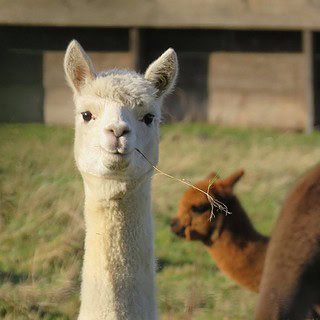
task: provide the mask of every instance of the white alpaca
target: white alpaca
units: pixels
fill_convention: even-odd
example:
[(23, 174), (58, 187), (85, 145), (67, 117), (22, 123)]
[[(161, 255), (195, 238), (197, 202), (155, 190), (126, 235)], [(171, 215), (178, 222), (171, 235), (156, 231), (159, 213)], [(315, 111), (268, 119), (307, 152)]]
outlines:
[(157, 319), (154, 282), (155, 265), (151, 210), (151, 177), (154, 169), (135, 149), (139, 150), (155, 165), (158, 161), (159, 125), (163, 98), (174, 86), (178, 69), (177, 57), (173, 49), (168, 49), (163, 55), (150, 65), (144, 76), (132, 71), (118, 70), (96, 73), (90, 59), (75, 40), (70, 43), (66, 52), (64, 66), (67, 80), (74, 92), (75, 110), (75, 157), (77, 166), (83, 178), (85, 193), (85, 220), (86, 228), (84, 261), (83, 265), (80, 314), (78, 319), (85, 320), (120, 320), (148, 320)]

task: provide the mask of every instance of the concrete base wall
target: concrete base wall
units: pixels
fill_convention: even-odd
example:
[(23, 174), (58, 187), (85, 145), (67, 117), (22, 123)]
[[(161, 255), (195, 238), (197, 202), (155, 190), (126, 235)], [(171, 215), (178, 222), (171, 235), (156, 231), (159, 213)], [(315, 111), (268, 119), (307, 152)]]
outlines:
[(306, 106), (304, 82), (305, 76), (303, 54), (293, 53), (274, 54), (254, 53), (212, 53), (209, 60), (209, 101), (208, 120), (213, 123), (241, 127), (254, 127), (302, 130), (306, 129), (308, 111)]

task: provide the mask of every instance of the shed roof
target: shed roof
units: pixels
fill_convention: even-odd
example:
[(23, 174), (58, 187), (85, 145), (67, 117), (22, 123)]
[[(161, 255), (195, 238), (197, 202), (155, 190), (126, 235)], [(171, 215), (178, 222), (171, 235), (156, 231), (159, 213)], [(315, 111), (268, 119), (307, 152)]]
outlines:
[(315, 30), (320, 29), (320, 2), (316, 0), (29, 0), (25, 1), (17, 0), (0, 0), (0, 24), (16, 25), (79, 26), (112, 27), (154, 27), (161, 28), (165, 27), (176, 28), (226, 28), (249, 29), (310, 29)]

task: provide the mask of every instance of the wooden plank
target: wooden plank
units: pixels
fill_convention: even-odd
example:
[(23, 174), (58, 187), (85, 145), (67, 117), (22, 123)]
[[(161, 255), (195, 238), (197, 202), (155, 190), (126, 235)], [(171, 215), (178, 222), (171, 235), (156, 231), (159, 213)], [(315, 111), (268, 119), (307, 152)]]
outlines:
[(137, 28), (131, 28), (129, 34), (129, 43), (130, 51), (132, 56), (133, 64), (134, 69), (139, 72), (142, 72), (142, 68), (143, 62), (142, 63), (143, 56), (142, 58), (143, 51), (143, 47), (142, 49), (143, 44), (141, 31)]
[(145, 0), (126, 0), (108, 1), (94, 0), (90, 1), (84, 0), (30, 0), (26, 1), (16, 0), (0, 0), (0, 23), (13, 25), (74, 26), (123, 27), (164, 27), (185, 28), (189, 27), (206, 28), (227, 28), (246, 29), (250, 28), (277, 29), (314, 29), (320, 30), (320, 5), (318, 1), (302, 0), (242, 0), (199, 0), (195, 1), (177, 0), (159, 0), (155, 1)]
[(55, 27), (23, 26), (0, 26), (0, 48), (19, 50), (25, 50), (25, 49), (37, 51), (48, 50), (65, 50), (67, 46), (72, 39), (77, 39), (87, 51), (109, 51), (117, 52), (121, 51), (125, 52), (129, 50), (129, 31), (125, 28), (93, 28), (71, 27)]

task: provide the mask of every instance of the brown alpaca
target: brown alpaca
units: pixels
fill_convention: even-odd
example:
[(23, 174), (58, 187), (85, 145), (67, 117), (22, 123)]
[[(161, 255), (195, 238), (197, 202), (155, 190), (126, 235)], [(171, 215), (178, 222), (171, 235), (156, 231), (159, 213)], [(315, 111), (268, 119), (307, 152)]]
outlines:
[[(211, 211), (211, 207), (206, 196), (193, 188), (189, 188), (182, 196), (179, 207), (177, 216), (171, 223), (172, 231), (176, 234), (188, 240), (200, 240), (206, 247), (209, 253), (220, 269), (240, 285), (245, 287), (254, 292), (258, 292), (269, 238), (262, 235), (255, 230), (242, 206), (237, 198), (233, 193), (233, 188), (235, 184), (243, 175), (245, 171), (241, 170), (224, 179), (217, 179), (211, 187), (210, 192), (213, 197), (226, 205), (232, 214), (227, 216), (222, 212), (216, 212), (216, 217), (210, 220)], [(211, 174), (208, 178), (195, 185), (200, 189), (206, 192), (210, 181), (216, 174)]]
[[(320, 164), (303, 176), (291, 192), (288, 197), (281, 211), (280, 215), (273, 232), (265, 262), (265, 266), (261, 283), (261, 289), (255, 316), (255, 320), (296, 320), (305, 319), (308, 312), (314, 305), (320, 303)], [(311, 319), (320, 319), (315, 316)]]

